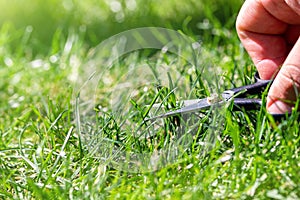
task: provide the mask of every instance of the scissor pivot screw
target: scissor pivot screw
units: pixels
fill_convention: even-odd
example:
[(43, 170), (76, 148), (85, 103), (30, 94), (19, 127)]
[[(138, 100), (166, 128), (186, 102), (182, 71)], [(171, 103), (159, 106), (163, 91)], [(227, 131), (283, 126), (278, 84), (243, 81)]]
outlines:
[(210, 104), (214, 104), (219, 102), (222, 101), (222, 100), (218, 94), (215, 93), (213, 94), (209, 97), (207, 97), (207, 103)]

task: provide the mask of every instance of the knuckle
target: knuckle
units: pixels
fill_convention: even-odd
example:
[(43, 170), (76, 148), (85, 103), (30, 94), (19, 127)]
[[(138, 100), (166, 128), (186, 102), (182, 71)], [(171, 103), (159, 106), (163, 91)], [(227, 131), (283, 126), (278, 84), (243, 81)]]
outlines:
[(299, 15), (300, 15), (300, 2), (297, 0), (285, 0), (285, 3), (293, 10)]

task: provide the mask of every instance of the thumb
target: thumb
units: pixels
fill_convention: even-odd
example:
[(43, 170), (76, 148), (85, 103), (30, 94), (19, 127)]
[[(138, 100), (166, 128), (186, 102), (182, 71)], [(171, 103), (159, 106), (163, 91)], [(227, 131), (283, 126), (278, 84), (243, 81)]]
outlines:
[(299, 37), (294, 46), (287, 57), (269, 90), (267, 101), (267, 109), (269, 113), (276, 114), (286, 113), (291, 111), (297, 99), (300, 88), (300, 39)]

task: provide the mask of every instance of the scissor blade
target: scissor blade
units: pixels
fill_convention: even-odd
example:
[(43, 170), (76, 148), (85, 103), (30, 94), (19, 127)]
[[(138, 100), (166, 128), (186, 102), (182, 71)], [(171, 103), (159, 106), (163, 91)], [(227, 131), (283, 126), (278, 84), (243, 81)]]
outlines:
[[(201, 99), (189, 99), (191, 100), (176, 101), (176, 104), (182, 104), (183, 108), (184, 107), (194, 104), (198, 103)], [(163, 103), (155, 103), (157, 104), (153, 104), (152, 107), (153, 108), (163, 108), (165, 107), (161, 104)]]
[(199, 110), (203, 110), (207, 109), (213, 105), (209, 103), (208, 102), (207, 98), (203, 98), (205, 99), (195, 100), (185, 100), (183, 104), (188, 106), (185, 106), (177, 110), (168, 112), (151, 118), (148, 120), (153, 120), (158, 118), (162, 118), (169, 117), (180, 114), (186, 114), (184, 113), (194, 112)]

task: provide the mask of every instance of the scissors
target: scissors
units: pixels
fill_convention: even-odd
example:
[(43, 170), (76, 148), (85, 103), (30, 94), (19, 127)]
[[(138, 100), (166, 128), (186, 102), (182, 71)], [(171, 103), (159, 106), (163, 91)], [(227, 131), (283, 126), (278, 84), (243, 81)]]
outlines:
[[(187, 100), (183, 101), (183, 107), (177, 110), (171, 111), (152, 117), (147, 120), (154, 120), (158, 118), (164, 118), (174, 116), (181, 114), (196, 112), (202, 110), (207, 110), (213, 106), (219, 106), (229, 102), (233, 101), (233, 109), (239, 110), (243, 108), (246, 110), (258, 110), (262, 104), (262, 100), (258, 98), (248, 98), (247, 96), (251, 95), (260, 94), (272, 83), (272, 80), (263, 80), (259, 78), (258, 73), (254, 75), (256, 81), (255, 83), (247, 85), (226, 90), (223, 93), (216, 97), (209, 97), (202, 99), (197, 99)], [(287, 115), (283, 114), (273, 114), (274, 119), (277, 120), (284, 118)]]

